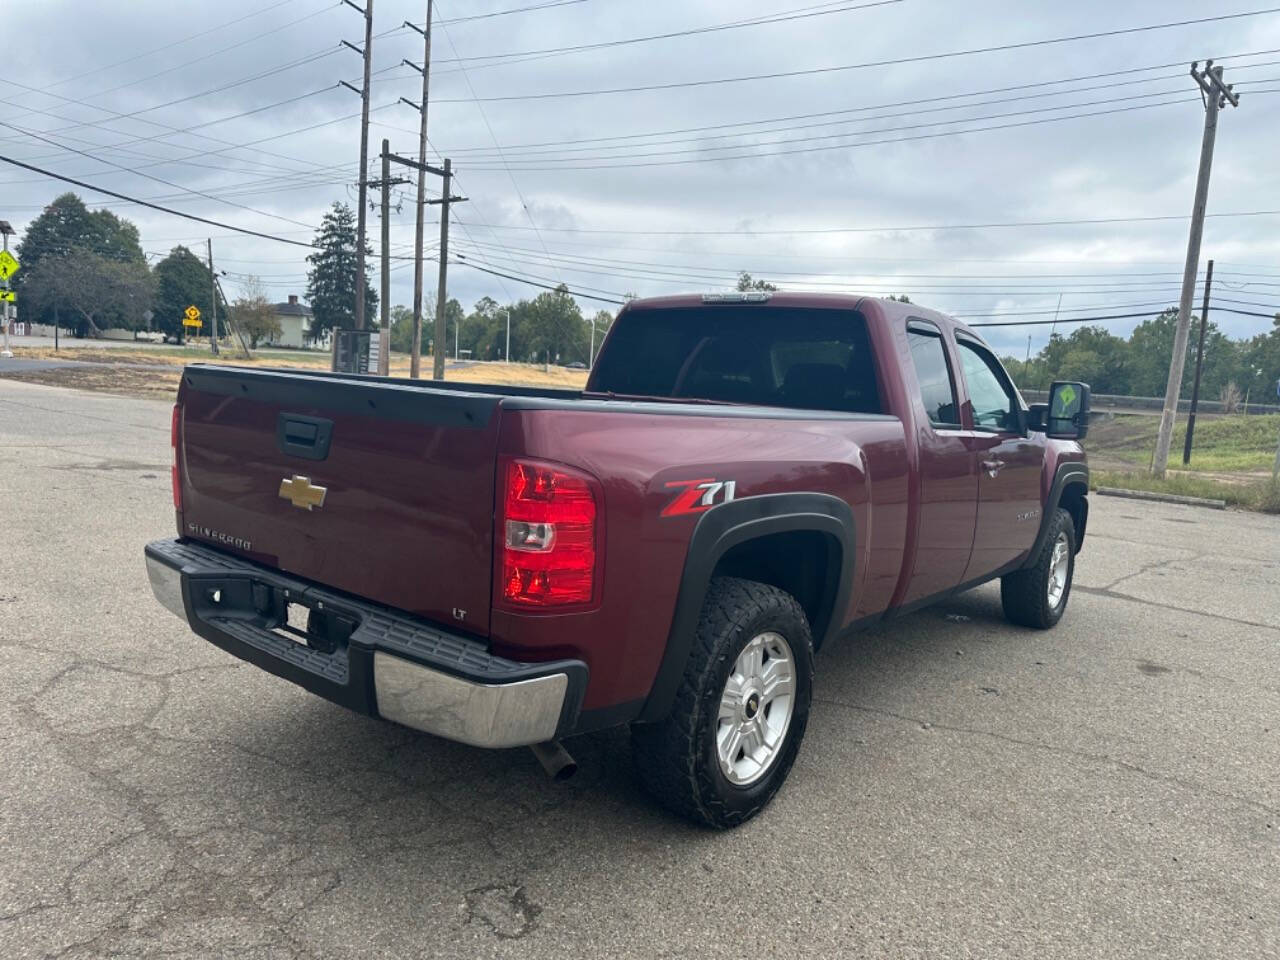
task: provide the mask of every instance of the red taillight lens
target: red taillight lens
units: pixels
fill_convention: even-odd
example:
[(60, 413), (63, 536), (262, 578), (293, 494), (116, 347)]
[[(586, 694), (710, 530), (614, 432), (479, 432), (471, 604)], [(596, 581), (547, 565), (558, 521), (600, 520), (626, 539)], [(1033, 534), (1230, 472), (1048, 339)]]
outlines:
[(182, 511), (181, 481), (178, 464), (179, 460), (179, 432), (181, 411), (179, 406), (175, 405), (172, 412), (171, 425), (171, 443), (173, 460), (171, 467), (172, 496), (175, 510)]
[(511, 461), (505, 466), (503, 508), (497, 532), (502, 553), (501, 600), (518, 607), (544, 607), (591, 603), (593, 599), (596, 569), (597, 503), (593, 482), (585, 475), (563, 466), (526, 461)]

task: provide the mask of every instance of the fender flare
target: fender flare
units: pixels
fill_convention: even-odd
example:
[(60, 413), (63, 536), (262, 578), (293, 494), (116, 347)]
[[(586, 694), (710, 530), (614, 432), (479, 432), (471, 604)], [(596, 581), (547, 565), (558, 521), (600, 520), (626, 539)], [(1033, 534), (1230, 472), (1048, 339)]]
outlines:
[(684, 564), (680, 588), (665, 649), (649, 695), (637, 720), (648, 723), (665, 718), (673, 703), (690, 654), (699, 616), (717, 563), (732, 548), (758, 538), (784, 532), (804, 531), (821, 533), (831, 538), (839, 552), (839, 563), (830, 565), (822, 600), (824, 607), (830, 605), (830, 613), (822, 629), (823, 637), (814, 637), (815, 645), (837, 632), (849, 605), (855, 570), (856, 525), (850, 505), (835, 496), (818, 493), (781, 493), (748, 497), (720, 504), (700, 516), (694, 530)]
[[(1088, 489), (1089, 479), (1089, 470), (1086, 463), (1073, 461), (1058, 465), (1052, 486), (1043, 511), (1039, 531), (1023, 565), (1024, 569), (1034, 563), (1047, 539), (1052, 518), (1061, 501), (1062, 494), (1068, 484), (1081, 483)], [(1077, 544), (1078, 551), (1083, 544)]]

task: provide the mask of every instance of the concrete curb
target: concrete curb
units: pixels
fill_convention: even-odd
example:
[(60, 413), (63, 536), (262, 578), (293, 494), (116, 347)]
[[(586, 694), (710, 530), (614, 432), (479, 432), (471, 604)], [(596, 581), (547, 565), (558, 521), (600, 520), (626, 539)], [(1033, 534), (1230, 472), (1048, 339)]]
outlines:
[(1227, 505), (1224, 500), (1210, 499), (1140, 490), (1132, 490), (1100, 486), (1095, 489), (1096, 494), (1140, 500), (1172, 503), (1184, 505), (1203, 507), (1220, 510), (1225, 510)]

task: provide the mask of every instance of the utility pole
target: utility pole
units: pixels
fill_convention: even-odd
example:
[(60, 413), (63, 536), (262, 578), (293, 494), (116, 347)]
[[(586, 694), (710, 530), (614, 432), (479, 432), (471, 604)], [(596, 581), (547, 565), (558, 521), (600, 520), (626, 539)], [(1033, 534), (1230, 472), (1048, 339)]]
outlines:
[(381, 333), (379, 338), (378, 373), (383, 376), (389, 375), (390, 332), (390, 188), (391, 184), (389, 142), (385, 137), (382, 141), (381, 162), (381, 272), (380, 321)]
[(447, 350), (446, 316), (449, 213), (451, 198), (451, 161), (446, 157), (443, 162), (442, 176), (441, 217), (441, 230), (439, 250), (439, 269), (435, 326), (435, 340), (436, 348), (433, 352), (433, 380), (444, 380), (445, 354)]
[[(365, 23), (365, 37), (363, 50), (344, 40), (342, 44), (363, 55), (363, 81), (360, 93), (362, 103), (358, 192), (357, 241), (356, 261), (357, 267), (354, 328), (362, 331), (365, 327), (365, 305), (366, 271), (365, 259), (367, 216), (367, 173), (370, 82), (372, 51), (373, 0), (366, 0), (363, 8), (351, 0), (342, 1), (364, 15)], [(350, 84), (340, 81), (345, 86), (354, 90)]]
[(1183, 464), (1187, 466), (1190, 462), (1203, 366), (1205, 337), (1210, 303), (1210, 293), (1213, 275), (1214, 261), (1209, 259), (1203, 295), (1202, 311), (1198, 341), (1197, 360), (1183, 454)]
[(587, 366), (588, 370), (592, 369), (594, 360), (594, 346), (596, 322), (593, 314), (590, 320), (591, 328), (589, 355)]
[(1196, 281), (1219, 111), (1228, 103), (1238, 107), (1239, 98), (1223, 80), (1223, 68), (1208, 60), (1203, 71), (1198, 71), (1198, 63), (1192, 63), (1190, 74), (1200, 87), (1205, 106), (1205, 116), (1201, 150), (1173, 351), (1165, 398), (1151, 471), (1153, 476), (1161, 478), (1165, 475), (1180, 391), (1189, 332), (1190, 316)]
[[(0, 350), (0, 357), (9, 358), (13, 356), (9, 343), (10, 309), (10, 302), (6, 299), (3, 304), (3, 315), (0, 321), (3, 325), (3, 346)], [(3, 249), (7, 254), (9, 247), (9, 237), (14, 231), (8, 221), (0, 220), (0, 234), (3, 238)], [(10, 280), (5, 278), (3, 288), (6, 292), (11, 289)], [(56, 339), (56, 326), (55, 328), (55, 341)]]
[(428, 113), (431, 43), (431, 27), (433, 15), (433, 0), (428, 0), (427, 5), (425, 30), (406, 21), (406, 25), (422, 34), (424, 38), (424, 58), (421, 72), (423, 80), (421, 104), (417, 105), (420, 115), (419, 167), (418, 171), (415, 216), (415, 254), (413, 308), (413, 332), (410, 371), (411, 378), (419, 378), (420, 372), (423, 285), (423, 253), (424, 241), (425, 185), (428, 139)]
[(207, 238), (208, 254), (211, 282), (211, 353), (215, 356), (219, 354), (218, 339), (217, 298), (217, 282), (214, 268), (211, 238)]
[(390, 188), (394, 185), (404, 184), (410, 182), (402, 178), (391, 178), (390, 165), (393, 158), (390, 153), (388, 140), (383, 138), (381, 154), (381, 179), (369, 185), (381, 188), (381, 275), (380, 328), (377, 373), (383, 376), (389, 375), (389, 360), (391, 336), (390, 319), (391, 294), (390, 289)]
[(510, 364), (510, 312), (509, 307), (505, 309), (506, 321), (506, 343), (504, 357), (504, 362)]
[(450, 159), (444, 158), (443, 167), (434, 167), (424, 162), (416, 161), (388, 153), (388, 160), (424, 172), (442, 177), (442, 196), (438, 199), (424, 201), (424, 205), (441, 205), (441, 233), (439, 255), (439, 272), (433, 353), (433, 379), (443, 380), (445, 357), (447, 353), (447, 333), (445, 311), (447, 300), (447, 279), (449, 212), (451, 203), (467, 201), (467, 197), (451, 195), (452, 170)]

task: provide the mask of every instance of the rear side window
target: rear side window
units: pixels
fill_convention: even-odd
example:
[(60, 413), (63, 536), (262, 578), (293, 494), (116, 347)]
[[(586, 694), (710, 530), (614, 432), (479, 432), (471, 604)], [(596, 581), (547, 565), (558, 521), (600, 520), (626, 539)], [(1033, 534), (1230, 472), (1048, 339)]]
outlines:
[(615, 324), (607, 348), (599, 358), (588, 388), (593, 392), (867, 413), (882, 413), (874, 362), (863, 317), (854, 311), (782, 308), (756, 304), (718, 305), (691, 308), (627, 311)]
[(912, 359), (925, 409), (931, 422), (937, 426), (958, 426), (960, 422), (953, 378), (940, 332), (931, 325), (913, 321), (908, 327), (907, 335)]

